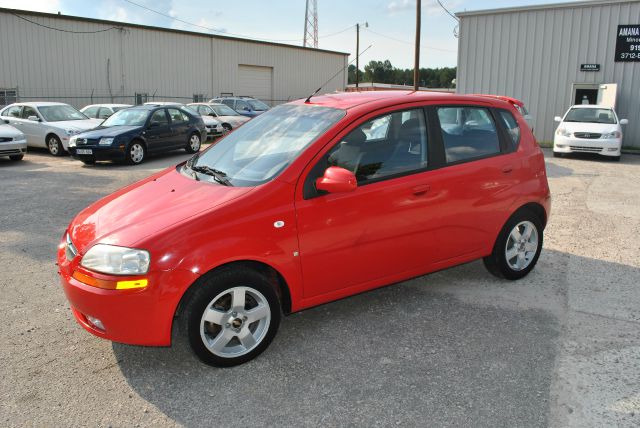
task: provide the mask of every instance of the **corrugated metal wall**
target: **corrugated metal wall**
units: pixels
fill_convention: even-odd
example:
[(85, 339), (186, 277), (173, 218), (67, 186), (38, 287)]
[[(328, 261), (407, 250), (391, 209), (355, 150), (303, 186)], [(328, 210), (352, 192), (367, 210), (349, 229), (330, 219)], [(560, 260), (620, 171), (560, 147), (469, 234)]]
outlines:
[[(572, 83), (618, 83), (617, 110), (621, 118), (628, 118), (630, 123), (625, 130), (624, 146), (640, 147), (640, 62), (614, 62), (617, 30), (617, 25), (640, 24), (640, 1), (614, 1), (545, 7), (484, 14), (461, 13), (457, 89), (461, 93), (482, 93), (507, 95), (523, 100), (535, 118), (535, 133), (538, 141), (552, 141), (556, 126), (554, 116), (563, 114), (572, 102)], [(601, 64), (600, 72), (580, 72), (580, 64), (595, 63)]]
[[(157, 30), (117, 24), (123, 28), (92, 34), (77, 34), (51, 30), (29, 23), (14, 16), (8, 11), (0, 9), (0, 89), (18, 87), (20, 100), (53, 99), (80, 107), (93, 102), (133, 102), (134, 93), (148, 93), (150, 98), (189, 102), (194, 94), (204, 94), (208, 99), (224, 93), (239, 95), (238, 64), (273, 67), (273, 104), (307, 96), (348, 63), (345, 54), (190, 34)], [(63, 16), (34, 14), (20, 11), (20, 15), (40, 24), (72, 31), (95, 31), (110, 28), (113, 24), (72, 19)], [(346, 68), (326, 85), (322, 92), (343, 90), (347, 82)]]

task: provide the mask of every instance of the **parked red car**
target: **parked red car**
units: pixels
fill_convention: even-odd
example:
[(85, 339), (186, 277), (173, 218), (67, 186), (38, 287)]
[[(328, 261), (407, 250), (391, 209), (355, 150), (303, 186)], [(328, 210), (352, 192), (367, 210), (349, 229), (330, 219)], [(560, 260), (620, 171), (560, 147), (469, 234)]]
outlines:
[(327, 95), (285, 104), (263, 113), (190, 160), (122, 189), (84, 209), (70, 224), (57, 251), (61, 281), (77, 321), (89, 332), (114, 341), (142, 345), (170, 346), (175, 319), (177, 334), (185, 336), (199, 359), (211, 365), (228, 366), (246, 362), (264, 351), (276, 333), (281, 316), (378, 287), (481, 258), (491, 273), (511, 280), (526, 276), (538, 261), (550, 208), (550, 197), (543, 155), (525, 121), (509, 102), (484, 97), (412, 92), (368, 92)]

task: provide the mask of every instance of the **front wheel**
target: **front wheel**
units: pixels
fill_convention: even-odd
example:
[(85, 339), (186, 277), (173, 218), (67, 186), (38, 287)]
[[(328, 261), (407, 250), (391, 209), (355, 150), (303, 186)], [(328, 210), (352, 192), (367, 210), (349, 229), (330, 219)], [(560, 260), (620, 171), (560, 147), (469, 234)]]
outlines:
[(227, 123), (223, 123), (222, 126), (222, 135), (225, 135), (232, 131), (232, 127), (231, 125)]
[(46, 142), (47, 148), (50, 154), (54, 156), (62, 156), (64, 153), (64, 149), (60, 140), (56, 135), (51, 135), (47, 137), (47, 141)]
[(129, 145), (126, 152), (126, 159), (125, 159), (128, 164), (134, 165), (141, 164), (144, 160), (146, 156), (146, 151), (145, 147), (141, 142), (137, 141), (132, 141)]
[(200, 360), (209, 365), (223, 367), (238, 365), (253, 359), (266, 349), (276, 334), (280, 320), (280, 307), (277, 295), (271, 284), (261, 274), (249, 269), (228, 269), (204, 277), (187, 301), (181, 322), (182, 326), (181, 330), (187, 337), (191, 348)]
[(199, 151), (201, 146), (201, 141), (200, 136), (196, 133), (194, 133), (190, 135), (190, 136), (186, 146), (185, 147), (186, 152), (189, 153), (195, 153)]
[(484, 258), (485, 267), (495, 276), (512, 280), (516, 280), (524, 277), (533, 269), (540, 255), (543, 242), (543, 228), (541, 220), (532, 212), (526, 209), (518, 212), (509, 219), (500, 232), (496, 241), (491, 255)]

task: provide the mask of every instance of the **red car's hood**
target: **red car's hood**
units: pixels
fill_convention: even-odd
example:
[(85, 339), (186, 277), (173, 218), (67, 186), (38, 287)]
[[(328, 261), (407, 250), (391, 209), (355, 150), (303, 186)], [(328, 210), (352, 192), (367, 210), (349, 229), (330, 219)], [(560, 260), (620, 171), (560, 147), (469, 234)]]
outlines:
[(203, 181), (197, 181), (182, 175), (174, 167), (121, 189), (89, 206), (78, 215), (72, 222), (69, 229), (72, 241), (82, 255), (93, 245), (98, 242), (122, 246), (135, 246), (136, 242), (158, 231), (227, 202), (249, 192), (253, 188), (241, 187), (228, 187)]

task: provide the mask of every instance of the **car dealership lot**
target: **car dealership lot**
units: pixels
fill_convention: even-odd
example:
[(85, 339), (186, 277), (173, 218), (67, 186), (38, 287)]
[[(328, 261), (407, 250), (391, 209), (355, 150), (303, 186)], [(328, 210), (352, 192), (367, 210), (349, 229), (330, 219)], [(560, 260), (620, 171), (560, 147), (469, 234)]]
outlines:
[(256, 360), (232, 369), (212, 369), (178, 348), (145, 348), (114, 344), (86, 333), (74, 321), (56, 275), (55, 249), (68, 221), (96, 198), (190, 156), (181, 151), (149, 159), (145, 164), (133, 167), (106, 164), (89, 167), (67, 157), (55, 159), (44, 152), (30, 151), (21, 163), (0, 159), (0, 258), (2, 262), (0, 328), (0, 424), (5, 425), (135, 425), (308, 426), (325, 425), (570, 426), (637, 425), (640, 421), (640, 210), (640, 157), (626, 155), (619, 164), (596, 158), (546, 158), (554, 205), (540, 262), (529, 276), (518, 282), (498, 281), (476, 262), (308, 310), (285, 318), (272, 346)]

